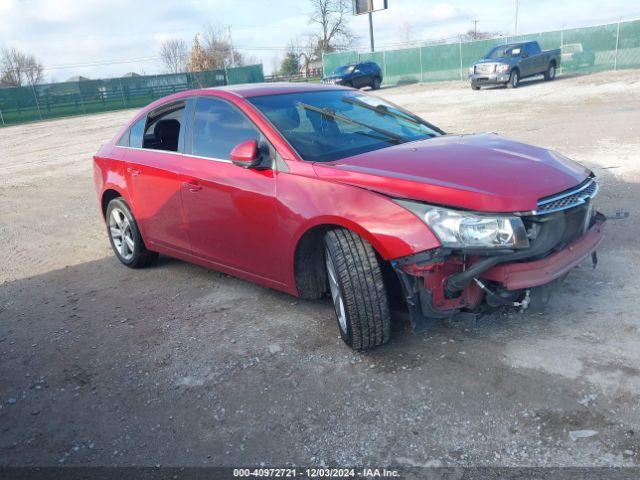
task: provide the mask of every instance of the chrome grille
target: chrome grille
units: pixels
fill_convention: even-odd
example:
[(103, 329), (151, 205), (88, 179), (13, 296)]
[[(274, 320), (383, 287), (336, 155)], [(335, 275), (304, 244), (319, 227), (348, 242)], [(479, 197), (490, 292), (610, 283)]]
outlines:
[(495, 68), (495, 64), (479, 64), (475, 66), (475, 73), (491, 73), (493, 72)]
[(576, 188), (565, 192), (544, 198), (538, 201), (537, 206), (536, 214), (542, 214), (551, 213), (575, 207), (586, 203), (596, 196), (598, 189), (598, 185), (594, 178), (590, 178)]

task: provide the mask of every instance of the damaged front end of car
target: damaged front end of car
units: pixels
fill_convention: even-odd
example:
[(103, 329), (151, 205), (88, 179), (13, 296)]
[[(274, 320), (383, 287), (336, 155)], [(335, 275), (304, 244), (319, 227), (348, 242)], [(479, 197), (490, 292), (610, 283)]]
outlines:
[(592, 176), (581, 184), (570, 190), (539, 200), (536, 211), (505, 214), (489, 214), (455, 210), (403, 200), (397, 202), (412, 211), (430, 227), (441, 241), (441, 247), (394, 260), (391, 264), (399, 277), (413, 327), (417, 332), (426, 329), (435, 319), (453, 317), (460, 314), (475, 315), (488, 308), (505, 305), (526, 308), (533, 302), (539, 308), (548, 298), (551, 285), (590, 255), (596, 264), (596, 250), (603, 238), (603, 228), (606, 218), (595, 210), (592, 201), (599, 187)]

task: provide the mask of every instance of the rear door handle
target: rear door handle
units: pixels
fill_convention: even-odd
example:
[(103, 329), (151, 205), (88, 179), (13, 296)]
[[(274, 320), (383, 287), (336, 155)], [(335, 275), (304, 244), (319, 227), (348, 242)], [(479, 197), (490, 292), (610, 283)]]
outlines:
[(202, 186), (201, 186), (194, 180), (186, 182), (183, 182), (183, 187), (187, 188), (191, 192), (197, 192), (201, 190), (202, 190)]
[(130, 167), (128, 167), (127, 170), (131, 175), (132, 176), (137, 176), (140, 174), (140, 170)]

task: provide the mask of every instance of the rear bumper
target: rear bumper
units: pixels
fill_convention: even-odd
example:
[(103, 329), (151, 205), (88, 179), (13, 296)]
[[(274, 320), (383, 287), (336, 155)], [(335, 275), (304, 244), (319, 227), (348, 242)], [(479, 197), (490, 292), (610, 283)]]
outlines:
[(486, 74), (480, 73), (476, 73), (471, 75), (470, 80), (471, 84), (475, 86), (490, 85), (495, 85), (504, 84), (509, 81), (509, 75), (508, 71), (503, 73), (490, 73)]
[(583, 235), (562, 249), (540, 260), (526, 262), (499, 264), (482, 273), (481, 278), (498, 282), (503, 285), (509, 290), (517, 290), (536, 287), (546, 284), (562, 276), (591, 255), (602, 242), (604, 219), (598, 219), (592, 227)]

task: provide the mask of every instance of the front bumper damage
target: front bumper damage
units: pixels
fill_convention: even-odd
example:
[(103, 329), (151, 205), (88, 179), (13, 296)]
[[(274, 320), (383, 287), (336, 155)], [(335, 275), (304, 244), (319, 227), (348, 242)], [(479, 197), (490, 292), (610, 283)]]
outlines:
[[(392, 264), (400, 280), (414, 330), (420, 332), (432, 325), (435, 319), (450, 318), (461, 313), (475, 314), (486, 305), (493, 307), (501, 305), (527, 305), (530, 291), (541, 290), (553, 282), (565, 276), (568, 272), (590, 256), (595, 260), (595, 253), (603, 238), (603, 228), (606, 218), (600, 213), (591, 214), (587, 207), (584, 212), (571, 214), (560, 213), (545, 217), (542, 224), (541, 233), (525, 250), (480, 255), (440, 248), (397, 259)], [(576, 234), (574, 223), (589, 214), (589, 219)], [(519, 302), (526, 297), (526, 303)]]

